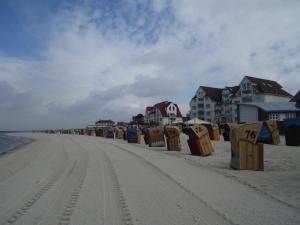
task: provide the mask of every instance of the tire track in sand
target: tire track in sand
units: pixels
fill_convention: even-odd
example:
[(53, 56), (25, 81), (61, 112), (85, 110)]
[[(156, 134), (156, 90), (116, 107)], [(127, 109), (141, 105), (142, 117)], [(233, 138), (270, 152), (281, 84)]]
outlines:
[[(103, 156), (104, 160), (106, 164), (106, 168), (105, 172), (108, 173), (110, 178), (111, 178), (112, 188), (114, 194), (117, 198), (118, 203), (117, 203), (120, 210), (120, 214), (121, 216), (120, 221), (122, 225), (135, 225), (130, 212), (126, 199), (122, 190), (111, 160), (107, 154), (103, 149), (99, 148), (99, 146), (94, 143), (92, 143), (95, 148), (100, 150), (101, 156)], [(75, 142), (82, 148), (85, 148), (79, 142), (72, 140)], [(64, 224), (62, 223), (58, 225), (67, 225), (69, 224)]]
[[(237, 182), (254, 191), (266, 197), (284, 205), (292, 209), (293, 210), (300, 212), (300, 209), (296, 206), (266, 191), (261, 188), (246, 181), (241, 179), (234, 175), (221, 170), (220, 169), (209, 166), (209, 170), (211, 170), (218, 174)], [(208, 166), (201, 165), (196, 161), (195, 160), (183, 157), (173, 155), (171, 156), (176, 157), (184, 159), (188, 163), (191, 165), (198, 167), (202, 169), (208, 169)], [(145, 148), (142, 147), (138, 145), (134, 146), (136, 147), (145, 150)], [(147, 148), (147, 150), (153, 151), (153, 150), (149, 148)], [(154, 152), (158, 152), (156, 151), (154, 151)]]
[(60, 161), (60, 165), (59, 166), (45, 182), (43, 182), (44, 184), (39, 185), (38, 191), (32, 196), (17, 210), (7, 219), (6, 220), (7, 222), (2, 224), (9, 225), (13, 224), (15, 223), (30, 210), (35, 203), (50, 189), (59, 178), (65, 170), (66, 168), (66, 163), (65, 163), (68, 159), (66, 150), (63, 145), (63, 155)]
[(160, 168), (149, 161), (143, 157), (137, 154), (119, 146), (113, 143), (104, 142), (107, 144), (113, 145), (115, 147), (124, 151), (138, 159), (145, 163), (167, 178), (169, 180), (180, 188), (192, 197), (196, 199), (205, 207), (210, 210), (215, 214), (220, 217), (228, 223), (234, 225), (241, 225), (237, 223), (236, 223), (232, 220), (225, 214), (209, 204), (207, 201), (203, 199), (181, 183), (168, 174)]
[(116, 197), (117, 195), (119, 199), (119, 201), (121, 212), (121, 220), (122, 224), (127, 225), (134, 225), (134, 223), (129, 209), (127, 204), (126, 199), (122, 190), (119, 183), (117, 176), (110, 158), (109, 157), (106, 152), (99, 148), (103, 154), (103, 155), (105, 159), (108, 163), (108, 167), (110, 170), (112, 180), (113, 184), (113, 189), (115, 193)]
[(83, 153), (79, 163), (81, 163), (80, 167), (80, 171), (78, 180), (77, 180), (73, 189), (70, 197), (61, 215), (59, 220), (58, 225), (67, 225), (70, 223), (71, 219), (72, 216), (78, 201), (83, 184), (86, 176), (89, 159), (88, 153), (86, 149), (81, 146), (77, 143), (71, 138), (70, 140), (77, 145), (81, 147), (81, 150), (83, 150)]

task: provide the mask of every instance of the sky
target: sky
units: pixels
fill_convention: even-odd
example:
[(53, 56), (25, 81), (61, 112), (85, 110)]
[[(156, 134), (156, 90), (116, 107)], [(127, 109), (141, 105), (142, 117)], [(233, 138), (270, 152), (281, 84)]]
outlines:
[(244, 75), (254, 76), (278, 81), (290, 94), (295, 94), (300, 88), (300, 0), (294, 0), (109, 0), (0, 0), (0, 130), (48, 129), (61, 128), (81, 128), (100, 119), (111, 119), (115, 121), (129, 121), (134, 114), (145, 112), (145, 107), (165, 100), (177, 103), (184, 115), (189, 111), (189, 102), (200, 85), (219, 87), (238, 85)]

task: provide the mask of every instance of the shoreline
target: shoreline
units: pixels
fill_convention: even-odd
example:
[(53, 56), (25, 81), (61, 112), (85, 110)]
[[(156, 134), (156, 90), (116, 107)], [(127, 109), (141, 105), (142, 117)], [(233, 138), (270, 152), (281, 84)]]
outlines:
[(11, 153), (16, 151), (37, 140), (34, 140), (36, 139), (24, 137), (18, 136), (13, 135), (18, 133), (3, 133), (3, 136), (14, 137), (21, 139), (23, 143), (18, 144), (13, 147), (7, 149), (2, 152), (0, 152), (0, 157), (4, 155), (6, 155), (11, 154)]

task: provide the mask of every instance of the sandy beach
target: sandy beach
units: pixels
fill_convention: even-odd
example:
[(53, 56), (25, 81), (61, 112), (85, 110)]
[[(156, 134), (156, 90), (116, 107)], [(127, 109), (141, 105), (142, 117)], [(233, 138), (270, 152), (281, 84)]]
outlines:
[(122, 140), (107, 139), (98, 137), (71, 135), (22, 133), (14, 135), (35, 139), (35, 141), (7, 154), (0, 156), (0, 224), (33, 224), (46, 225), (61, 224), (88, 225), (105, 224), (110, 225), (125, 224), (158, 225), (223, 224), (267, 225), (280, 224), (285, 225), (300, 224), (300, 147), (284, 147), (284, 139), (279, 146), (265, 145), (265, 171), (239, 171), (233, 170), (229, 167), (230, 155), (230, 143), (222, 141), (213, 141), (215, 151), (213, 155), (208, 157), (191, 156), (186, 142), (187, 137), (182, 134), (182, 152), (167, 152), (165, 148), (150, 148), (143, 144), (129, 144)]

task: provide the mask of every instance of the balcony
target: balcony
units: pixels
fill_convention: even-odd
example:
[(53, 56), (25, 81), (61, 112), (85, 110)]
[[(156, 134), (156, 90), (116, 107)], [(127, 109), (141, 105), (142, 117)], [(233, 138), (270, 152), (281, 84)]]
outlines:
[(242, 92), (243, 95), (247, 95), (252, 94), (252, 90), (248, 89), (244, 90)]

